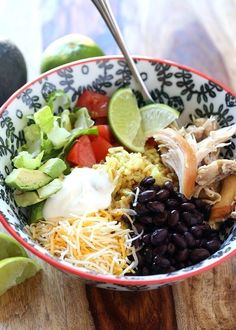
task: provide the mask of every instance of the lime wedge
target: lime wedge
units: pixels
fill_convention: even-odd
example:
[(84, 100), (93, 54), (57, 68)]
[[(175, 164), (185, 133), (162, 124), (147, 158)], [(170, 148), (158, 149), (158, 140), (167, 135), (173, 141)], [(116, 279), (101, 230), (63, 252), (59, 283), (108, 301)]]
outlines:
[(14, 239), (10, 236), (7, 235), (3, 233), (0, 233), (0, 260), (7, 258), (19, 256), (23, 257), (27, 257), (27, 255), (23, 247)]
[(157, 104), (153, 104), (147, 105), (141, 108), (140, 111), (142, 119), (142, 126), (145, 138), (147, 138), (152, 137), (156, 132), (157, 134), (157, 130), (162, 129), (166, 127), (179, 117), (179, 112), (176, 110), (167, 105), (163, 104), (155, 103)]
[(136, 98), (131, 89), (127, 88), (122, 88), (114, 92), (109, 103), (108, 112), (108, 117), (109, 123), (114, 134), (117, 138), (124, 146), (133, 151), (138, 151), (142, 152), (145, 140), (142, 132), (141, 123), (141, 116), (140, 111), (137, 104)]
[(34, 276), (40, 269), (41, 267), (33, 260), (28, 258), (22, 257), (13, 257), (11, 258), (7, 258), (0, 261), (0, 295), (7, 291), (10, 288), (16, 285), (21, 283), (27, 279)]

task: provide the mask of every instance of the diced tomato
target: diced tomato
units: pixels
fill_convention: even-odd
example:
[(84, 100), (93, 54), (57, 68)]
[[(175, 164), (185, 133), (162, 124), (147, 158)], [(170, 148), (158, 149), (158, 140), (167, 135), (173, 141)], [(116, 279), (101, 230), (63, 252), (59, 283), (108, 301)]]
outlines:
[[(98, 137), (99, 136), (103, 138), (107, 141), (112, 144), (112, 133), (108, 125), (97, 125), (98, 133)], [(97, 137), (96, 135), (95, 135), (90, 135), (89, 137), (91, 142), (92, 141)]]
[(107, 140), (110, 144), (112, 140), (112, 133), (110, 127), (107, 125), (97, 125), (99, 136), (103, 137), (106, 141)]
[(86, 90), (81, 95), (78, 100), (76, 104), (77, 107), (86, 107), (88, 110), (92, 119), (95, 119), (108, 116), (107, 115), (109, 98), (108, 96), (95, 92)]
[(93, 150), (97, 163), (99, 163), (103, 160), (104, 160), (106, 156), (108, 153), (108, 149), (112, 147), (112, 145), (106, 140), (102, 137), (100, 136), (96, 136), (91, 142), (91, 143)]
[(95, 154), (92, 147), (91, 142), (88, 136), (84, 135), (79, 138), (76, 141), (73, 145), (66, 157), (66, 160), (73, 166), (88, 167), (92, 167), (96, 162)]

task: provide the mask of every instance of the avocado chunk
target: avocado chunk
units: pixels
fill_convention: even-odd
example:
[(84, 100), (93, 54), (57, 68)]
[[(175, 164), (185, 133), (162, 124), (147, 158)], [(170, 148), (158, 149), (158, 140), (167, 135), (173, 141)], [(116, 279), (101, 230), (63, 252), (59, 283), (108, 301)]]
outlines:
[(58, 158), (51, 158), (38, 169), (52, 178), (54, 179), (59, 177), (65, 170), (67, 167), (65, 163), (62, 159)]
[(38, 221), (43, 220), (43, 209), (45, 202), (46, 201), (43, 201), (38, 203), (34, 205), (32, 205), (29, 209), (29, 216), (28, 223), (30, 224), (40, 222)]
[(45, 185), (49, 183), (52, 179), (51, 177), (41, 171), (37, 170), (33, 170), (22, 168), (17, 168), (19, 169), (15, 169), (6, 177), (5, 182), (10, 187), (25, 191), (30, 191), (38, 189)]
[(62, 188), (62, 181), (59, 179), (55, 179), (48, 184), (37, 190), (37, 192), (39, 196), (41, 199), (45, 199), (49, 197), (54, 194)]
[(17, 191), (14, 195), (15, 200), (16, 204), (20, 207), (25, 207), (41, 202), (42, 200), (38, 195), (36, 191), (28, 191), (24, 192), (20, 191), (21, 192)]
[(17, 46), (8, 40), (0, 40), (0, 99), (0, 106), (19, 88), (26, 83), (27, 79), (27, 70), (25, 60), (22, 53)]

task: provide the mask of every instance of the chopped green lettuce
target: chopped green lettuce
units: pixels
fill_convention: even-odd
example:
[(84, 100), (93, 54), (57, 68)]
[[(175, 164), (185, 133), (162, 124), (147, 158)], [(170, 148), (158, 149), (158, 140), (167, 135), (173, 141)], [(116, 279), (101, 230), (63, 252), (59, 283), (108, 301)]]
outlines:
[(79, 109), (75, 112), (75, 114), (77, 118), (74, 124), (74, 127), (77, 128), (82, 129), (92, 127), (94, 125), (94, 121), (91, 118), (87, 109), (88, 108), (83, 107)]
[(43, 157), (44, 151), (40, 152), (34, 159), (33, 155), (26, 151), (22, 151), (13, 159), (13, 163), (16, 168), (22, 168), (31, 169), (33, 170), (39, 168), (41, 165), (41, 161)]
[(30, 153), (34, 155), (35, 155), (39, 154), (41, 150), (40, 145), (40, 129), (38, 125), (34, 124), (27, 126), (23, 129), (26, 142), (26, 143), (23, 147), (22, 145), (22, 150), (26, 150)]
[(71, 134), (64, 128), (59, 126), (57, 122), (54, 122), (54, 127), (49, 131), (47, 135), (49, 140), (52, 142), (54, 149), (59, 149), (63, 147), (66, 143)]
[(35, 122), (44, 133), (47, 133), (53, 129), (53, 127), (55, 119), (53, 115), (53, 113), (50, 107), (46, 105), (34, 114), (34, 118)]
[(57, 90), (53, 92), (49, 95), (47, 102), (47, 104), (51, 109), (53, 112), (56, 107), (55, 106), (56, 101), (62, 108), (67, 109), (71, 107), (71, 102), (69, 96), (62, 90)]
[(64, 128), (68, 131), (71, 131), (72, 129), (72, 127), (70, 119), (70, 111), (66, 109), (67, 110), (65, 110), (61, 113), (60, 120), (60, 127)]

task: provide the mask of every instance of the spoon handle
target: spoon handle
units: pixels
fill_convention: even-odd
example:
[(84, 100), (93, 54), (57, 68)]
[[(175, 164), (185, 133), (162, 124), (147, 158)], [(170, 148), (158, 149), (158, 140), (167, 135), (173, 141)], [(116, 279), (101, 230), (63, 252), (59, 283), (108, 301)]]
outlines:
[(114, 16), (108, 0), (91, 0), (98, 10), (103, 18), (106, 24), (113, 36), (115, 40), (126, 60), (130, 70), (134, 78), (139, 85), (140, 91), (143, 95), (144, 99), (149, 101), (154, 102), (145, 85), (129, 52), (126, 46), (115, 18)]

